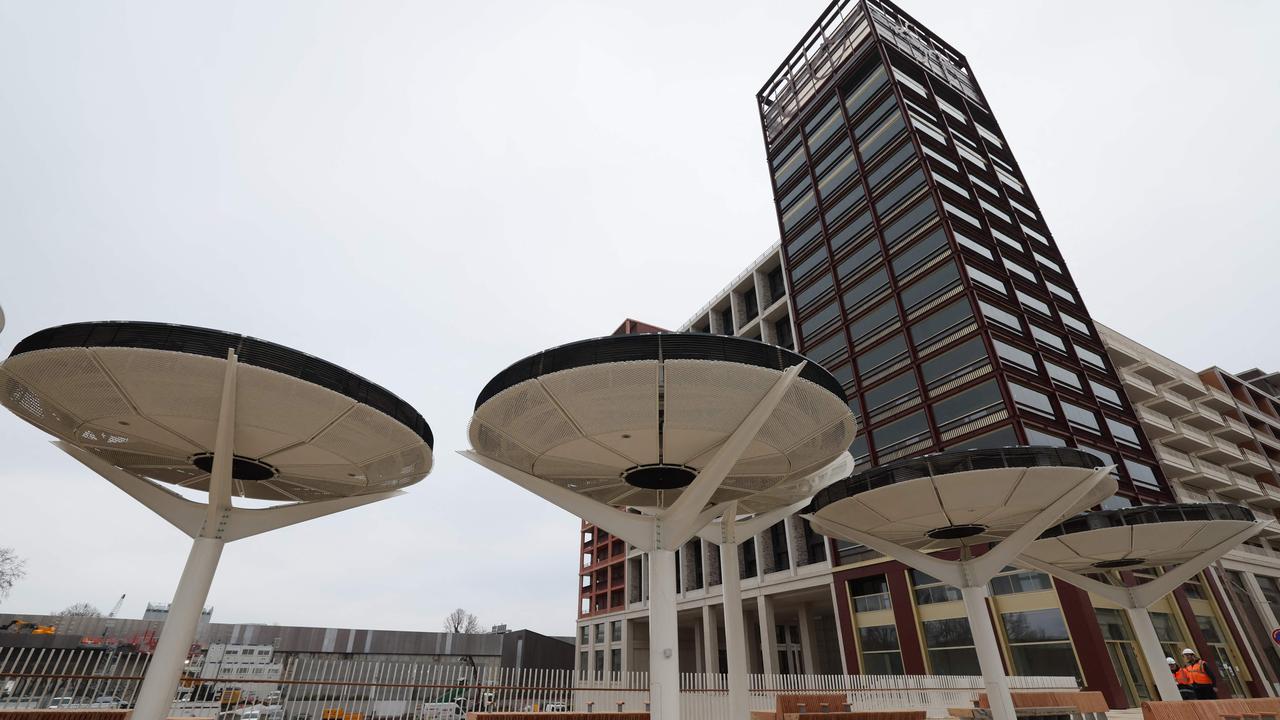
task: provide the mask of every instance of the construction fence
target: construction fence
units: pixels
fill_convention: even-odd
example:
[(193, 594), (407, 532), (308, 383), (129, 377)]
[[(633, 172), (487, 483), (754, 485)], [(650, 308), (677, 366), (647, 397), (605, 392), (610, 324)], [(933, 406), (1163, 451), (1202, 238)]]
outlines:
[[(579, 677), (572, 671), (458, 666), (428, 662), (376, 662), (347, 657), (302, 657), (260, 667), (238, 666), (233, 677), (185, 677), (175, 689), (171, 717), (219, 717), (225, 720), (446, 720), (463, 717), (467, 711), (513, 712), (518, 711), (636, 712), (648, 710), (649, 694), (647, 672), (609, 673), (592, 678)], [(144, 653), (80, 649), (0, 648), (0, 709), (103, 709), (132, 707), (150, 656)], [(984, 689), (980, 676), (849, 675), (754, 675), (750, 676), (750, 705), (753, 710), (772, 710), (778, 695), (816, 692), (843, 693), (854, 710), (924, 709), (930, 717), (946, 717), (948, 707), (971, 706)], [(681, 675), (681, 716), (687, 720), (727, 720), (726, 676), (690, 673)], [(1075, 690), (1075, 677), (1010, 677), (1015, 690)]]

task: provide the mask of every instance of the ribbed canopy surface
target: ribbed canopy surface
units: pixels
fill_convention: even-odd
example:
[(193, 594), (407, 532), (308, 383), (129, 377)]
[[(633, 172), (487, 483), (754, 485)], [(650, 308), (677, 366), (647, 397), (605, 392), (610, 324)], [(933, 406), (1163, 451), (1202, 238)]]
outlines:
[[(1094, 473), (1095, 458), (1080, 452), (1049, 448), (1008, 448), (995, 450), (949, 452), (902, 461), (867, 471), (821, 491), (812, 504), (815, 529), (829, 536), (845, 538), (840, 527), (849, 527), (909, 548), (930, 551), (1003, 540)], [(1089, 494), (1078, 501), (1061, 516), (1068, 517), (1095, 505), (1116, 492), (1116, 480), (1108, 476)]]
[(431, 469), (430, 431), (418, 413), (386, 390), (320, 359), (274, 344), (218, 331), (151, 323), (88, 323), (45, 330), (24, 340), (0, 367), (0, 402), (23, 419), (68, 442), (88, 449), (117, 466), (153, 480), (201, 490), (208, 489), (208, 456), (214, 446), (228, 347), (238, 351), (235, 437), (236, 495), (267, 500), (313, 500), (395, 489), (420, 481)]
[(1088, 574), (1103, 569), (1131, 569), (1178, 565), (1191, 560), (1243, 530), (1257, 524), (1251, 512), (1243, 507), (1222, 503), (1145, 506), (1087, 513), (1067, 521), (1045, 533), (1025, 551), (1024, 555), (1066, 570)]
[[(803, 361), (798, 355), (754, 341), (694, 334), (616, 336), (577, 343), (526, 358), (500, 374), (482, 393), (468, 433), (476, 452), (610, 506), (669, 507), (683, 490), (639, 487), (629, 471), (645, 466), (683, 467), (690, 476), (699, 471), (790, 366)], [(855, 422), (836, 381), (817, 365), (806, 366), (713, 497), (711, 503), (739, 500), (742, 514), (763, 511), (802, 500), (818, 489), (808, 476), (837, 458), (854, 440)]]

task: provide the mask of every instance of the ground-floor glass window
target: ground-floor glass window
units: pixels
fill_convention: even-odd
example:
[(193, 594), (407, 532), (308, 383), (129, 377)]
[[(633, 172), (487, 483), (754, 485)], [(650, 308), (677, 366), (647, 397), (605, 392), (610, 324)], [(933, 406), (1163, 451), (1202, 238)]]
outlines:
[(967, 618), (960, 617), (937, 620), (923, 621), (922, 626), (931, 672), (938, 675), (981, 675), (973, 639)]
[(1009, 649), (1013, 667), (1013, 674), (1043, 676), (1080, 676), (1065, 622), (1059, 610), (1055, 608), (1003, 613), (1001, 619)]
[(899, 675), (904, 673), (896, 626), (892, 625), (861, 627), (858, 631), (863, 674)]

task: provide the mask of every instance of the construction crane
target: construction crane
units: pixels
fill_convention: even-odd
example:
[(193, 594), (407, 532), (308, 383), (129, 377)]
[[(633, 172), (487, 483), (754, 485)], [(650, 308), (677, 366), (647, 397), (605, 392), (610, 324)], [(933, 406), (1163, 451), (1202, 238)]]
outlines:
[(122, 606), (127, 594), (122, 593), (122, 594), (110, 611), (107, 616), (108, 619), (114, 618), (117, 614)]

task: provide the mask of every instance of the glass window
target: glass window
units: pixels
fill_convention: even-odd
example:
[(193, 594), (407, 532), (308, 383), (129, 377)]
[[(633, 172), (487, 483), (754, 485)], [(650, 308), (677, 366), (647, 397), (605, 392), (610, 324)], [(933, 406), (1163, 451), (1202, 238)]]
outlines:
[(882, 454), (889, 452), (896, 447), (920, 440), (928, 438), (929, 434), (929, 427), (924, 412), (917, 412), (873, 430), (871, 434), (877, 451)]
[(969, 301), (965, 298), (961, 298), (938, 310), (912, 325), (910, 329), (912, 341), (917, 348), (921, 347), (930, 340), (951, 330), (956, 327), (973, 319), (973, 314)]
[(1041, 343), (1057, 350), (1065, 353), (1065, 342), (1056, 334), (1052, 332), (1034, 324), (1030, 324), (1031, 332), (1033, 338)]
[(856, 159), (850, 147), (844, 154), (832, 153), (834, 164), (819, 175), (819, 192), (824, 200), (842, 188), (851, 180), (857, 177), (858, 167)]
[(1042, 432), (1029, 426), (1025, 428), (1028, 439), (1028, 443), (1033, 446), (1066, 447), (1067, 443), (1064, 439), (1057, 436)]
[(1015, 366), (1029, 371), (1033, 373), (1037, 372), (1036, 364), (1033, 356), (1029, 353), (1021, 349), (997, 339), (993, 339), (993, 343), (997, 354), (1002, 360)]
[(874, 260), (878, 260), (881, 256), (879, 244), (872, 239), (853, 251), (850, 255), (841, 260), (837, 268), (837, 273), (841, 280), (845, 280), (865, 267)]
[(805, 346), (806, 348), (805, 355), (820, 362), (825, 361), (848, 347), (843, 332), (837, 332), (832, 336), (813, 345), (806, 342)]
[(952, 215), (960, 219), (977, 228), (981, 228), (981, 222), (974, 216), (944, 201), (943, 205), (946, 211)]
[(854, 608), (856, 612), (866, 612), (890, 609), (892, 606), (888, 584), (885, 575), (876, 575), (852, 580), (849, 583), (850, 596), (854, 598)]
[(923, 85), (918, 82), (908, 74), (894, 67), (893, 72), (894, 79), (906, 87), (912, 90), (923, 97), (928, 97), (927, 92)]
[(1088, 349), (1083, 347), (1077, 343), (1073, 343), (1076, 353), (1082, 362), (1086, 363), (1099, 369), (1105, 370), (1107, 366), (1103, 358), (1099, 354), (1095, 353)]
[(1019, 445), (1021, 444), (1011, 426), (1005, 426), (991, 432), (968, 438), (949, 444), (945, 449), (984, 449), (1001, 448)]
[(1048, 317), (1052, 317), (1049, 305), (1038, 299), (1020, 290), (1014, 290), (1018, 299), (1023, 306), (1037, 311)]
[(971, 198), (969, 192), (964, 188), (948, 179), (944, 175), (935, 172), (933, 175), (935, 181), (939, 184), (967, 199)]
[(1018, 203), (1010, 197), (1009, 202), (1010, 206), (1030, 218), (1034, 220), (1038, 219), (1036, 215), (1033, 211)]
[(817, 332), (840, 318), (840, 309), (838, 303), (832, 301), (812, 316), (802, 321), (800, 326), (802, 334), (806, 337), (810, 337)]
[(980, 300), (979, 303), (981, 311), (985, 319), (992, 321), (1003, 327), (1014, 331), (1020, 334), (1022, 331), (1021, 323), (1017, 316), (989, 303)]
[(1114, 389), (1090, 379), (1089, 383), (1096, 397), (1100, 400), (1116, 407), (1122, 407), (1122, 403), (1119, 394)]
[(969, 371), (988, 361), (987, 351), (980, 338), (974, 337), (921, 364), (921, 372), (928, 387), (935, 387)]
[(1049, 416), (1055, 415), (1052, 405), (1047, 395), (1015, 383), (1009, 382), (1008, 385), (1015, 403), (1022, 408), (1042, 413)]
[(992, 236), (1001, 242), (1021, 252), (1025, 250), (1024, 246), (1016, 240), (997, 229), (992, 226), (991, 231)]
[(802, 220), (806, 218), (816, 205), (815, 194), (811, 190), (799, 200), (789, 209), (785, 211), (782, 222), (784, 232), (788, 232)]
[(622, 626), (621, 621), (615, 621), (610, 621), (610, 634), (612, 642), (620, 642), (622, 639)]
[(1068, 402), (1063, 401), (1061, 404), (1065, 415), (1070, 424), (1077, 427), (1082, 427), (1097, 433), (1100, 429), (1096, 414), (1092, 411)]
[(1034, 273), (1022, 266), (1006, 258), (1002, 258), (1002, 262), (1008, 271), (1032, 283), (1037, 283), (1037, 279)]
[(902, 334), (899, 333), (889, 339), (864, 352), (860, 352), (857, 357), (856, 362), (859, 374), (865, 378), (873, 372), (906, 356), (907, 348)]
[(1087, 325), (1082, 321), (1066, 313), (1060, 312), (1059, 315), (1064, 325), (1087, 336), (1093, 336)]
[(1117, 442), (1136, 447), (1142, 446), (1136, 431), (1133, 427), (1110, 418), (1106, 418), (1106, 423), (1113, 436)]
[(936, 98), (936, 101), (939, 107), (945, 112), (963, 125), (967, 124), (967, 117), (959, 110), (940, 98)]
[[(995, 170), (997, 176), (1005, 185), (1019, 193), (1025, 193), (1025, 188), (1021, 182), (1008, 172), (997, 166)], [(993, 155), (992, 158), (998, 161), (997, 157)]]
[(1061, 267), (1055, 262), (1041, 254), (1033, 251), (1032, 254), (1036, 261), (1040, 264), (1060, 274), (1062, 273)]
[(899, 405), (919, 397), (919, 388), (914, 371), (908, 370), (875, 387), (864, 392), (864, 398), (868, 411), (873, 413), (889, 406)]
[(998, 199), (1000, 198), (1000, 193), (996, 188), (988, 184), (981, 179), (970, 173), (966, 173), (970, 181), (977, 187), (985, 190), (994, 197)]
[(882, 182), (908, 161), (915, 157), (914, 145), (909, 142), (904, 144), (877, 167), (868, 173), (867, 177), (869, 186), (878, 191)]
[(876, 198), (876, 211), (883, 218), (900, 202), (910, 195), (924, 187), (924, 170), (917, 168), (911, 174), (898, 183), (889, 191)]
[(795, 304), (798, 312), (805, 312), (809, 310), (815, 300), (834, 288), (834, 282), (829, 272), (824, 272), (811, 284), (795, 293)]
[(935, 420), (940, 430), (945, 432), (953, 427), (968, 423), (991, 414), (1003, 408), (1003, 400), (995, 380), (990, 380), (935, 403), (933, 407)]
[(948, 248), (944, 231), (939, 227), (925, 237), (894, 257), (891, 262), (895, 278), (900, 279), (913, 269), (943, 252)]
[(873, 220), (871, 212), (868, 207), (855, 216), (831, 236), (831, 243), (832, 251), (838, 255), (845, 247), (862, 236), (871, 228)]
[(843, 117), (839, 110), (839, 102), (838, 98), (832, 98), (826, 107), (819, 111), (806, 123), (805, 130), (809, 140), (810, 147), (815, 149), (821, 147), (838, 130), (843, 126)]
[(1056, 296), (1067, 301), (1067, 302), (1074, 303), (1075, 299), (1074, 295), (1069, 291), (1051, 282), (1046, 281), (1045, 284), (1049, 291)]
[(611, 649), (611, 672), (621, 672), (621, 649), (617, 648)]
[(960, 284), (960, 277), (954, 262), (948, 260), (943, 265), (916, 281), (900, 292), (904, 308), (908, 312), (950, 289)]
[(604, 623), (598, 623), (594, 625), (594, 640), (596, 643), (600, 643), (604, 642)]
[(1095, 467), (1108, 467), (1116, 464), (1114, 457), (1109, 453), (1087, 445), (1082, 443), (1077, 443), (1078, 448), (1083, 451), (1094, 456), (1102, 462)]
[(856, 346), (864, 338), (886, 327), (898, 319), (897, 307), (893, 298), (889, 298), (870, 311), (851, 322), (849, 326), (851, 338)]
[(777, 168), (784, 164), (791, 156), (791, 154), (799, 150), (801, 138), (798, 133), (788, 139), (784, 147), (775, 154), (772, 163), (773, 168)]
[(903, 674), (903, 668), (896, 627), (892, 625), (862, 627), (858, 629), (860, 649), (863, 661), (861, 671), (866, 674), (895, 675)]
[(925, 621), (921, 623), (925, 643), (927, 648), (930, 670), (934, 675), (957, 675), (976, 676), (981, 674), (971, 632), (967, 618), (960, 617)]
[(829, 227), (836, 225), (844, 216), (856, 206), (861, 203), (865, 196), (865, 191), (860, 183), (851, 187), (848, 193), (840, 199), (829, 205), (823, 217)]
[[(831, 373), (841, 385), (847, 387), (852, 385), (853, 381), (853, 372), (852, 363), (845, 362), (844, 364), (830, 370)], [(854, 403), (851, 400), (850, 405), (856, 416), (857, 410), (853, 408)]]
[(1048, 240), (1045, 236), (1038, 233), (1025, 225), (1020, 225), (1023, 233), (1032, 238), (1047, 246), (1051, 246)]
[(865, 106), (866, 102), (887, 84), (887, 75), (883, 66), (876, 66), (872, 72), (852, 92), (848, 93), (845, 99), (845, 104), (849, 117), (856, 117)]
[(805, 253), (809, 248), (820, 243), (822, 236), (822, 229), (820, 223), (814, 223), (798, 231), (786, 241), (787, 257), (793, 259), (799, 257)]
[(921, 144), (925, 154), (933, 160), (955, 172), (959, 171), (958, 166), (950, 160), (935, 151), (926, 144)]
[(794, 342), (792, 334), (790, 319), (786, 316), (774, 322), (776, 341), (779, 346), (789, 349), (793, 348)]
[(858, 311), (860, 305), (872, 297), (887, 289), (889, 285), (888, 275), (886, 269), (882, 267), (846, 291), (842, 297), (845, 308), (852, 313)]
[(1047, 373), (1051, 379), (1069, 386), (1077, 390), (1082, 390), (1082, 385), (1078, 374), (1068, 369), (1045, 360), (1045, 365)]
[(975, 128), (980, 136), (998, 147), (1003, 148), (1003, 144), (999, 137), (993, 132), (988, 130), (982, 125), (976, 122), (975, 123)]
[(883, 234), (887, 245), (891, 248), (904, 239), (915, 229), (936, 216), (936, 207), (931, 197), (925, 197), (921, 202), (901, 214), (883, 229)]
[(942, 144), (946, 145), (946, 134), (932, 122), (925, 120), (919, 112), (913, 111), (909, 111), (909, 115), (916, 130), (925, 134)]
[(912, 579), (917, 605), (933, 604), (937, 603), (962, 601), (961, 591), (957, 588), (943, 583), (939, 580), (925, 573), (913, 569), (909, 571)]
[(767, 282), (770, 294), (770, 302), (776, 301), (785, 295), (785, 286), (782, 267), (780, 265), (767, 273)]
[(905, 130), (905, 124), (901, 114), (895, 110), (890, 117), (868, 134), (865, 138), (861, 138), (858, 147), (861, 157), (865, 160), (869, 160)]
[(811, 184), (808, 178), (804, 179), (780, 198), (778, 202), (779, 207), (785, 211), (794, 205), (807, 193), (811, 190)]
[(1061, 614), (1056, 608), (1032, 611), (1003, 613), (1001, 618), (1006, 634), (1013, 663), (1013, 675), (1079, 676), (1073, 652)]
[(1153, 488), (1159, 488), (1160, 486), (1152, 468), (1144, 464), (1136, 462), (1126, 458), (1122, 461), (1131, 479), (1135, 482)]
[[(1047, 574), (1035, 571), (1020, 571), (1015, 570), (995, 576), (990, 583), (991, 595), (1004, 595), (1052, 590), (1053, 586), (1051, 578)], [(1044, 639), (1066, 639), (1066, 627), (1058, 628), (1057, 623), (1062, 623), (1062, 617), (1053, 609), (1056, 619), (1052, 618), (1048, 615), (1038, 616), (1041, 622), (1031, 623), (1048, 629), (1038, 629), (1035, 631), (1045, 633)], [(1028, 635), (1021, 635), (1022, 640), (1029, 639)], [(1014, 636), (1010, 633), (1009, 639), (1013, 642)]]
[(584, 644), (588, 643), (590, 638), (589, 631), (589, 626), (584, 625), (580, 627), (580, 642)]
[[(987, 169), (987, 165), (981, 156), (976, 153), (964, 144), (958, 143), (955, 146), (958, 153), (963, 159), (967, 160), (982, 169)], [(953, 136), (958, 137), (964, 137), (952, 132)]]
[(1001, 294), (1007, 294), (1007, 290), (1003, 281), (987, 273), (966, 264), (966, 268), (971, 279), (975, 282)]

